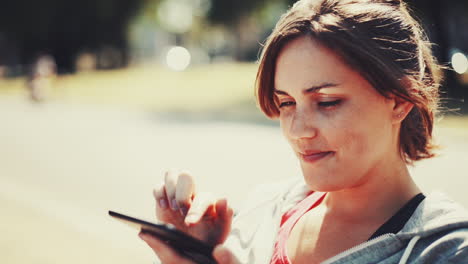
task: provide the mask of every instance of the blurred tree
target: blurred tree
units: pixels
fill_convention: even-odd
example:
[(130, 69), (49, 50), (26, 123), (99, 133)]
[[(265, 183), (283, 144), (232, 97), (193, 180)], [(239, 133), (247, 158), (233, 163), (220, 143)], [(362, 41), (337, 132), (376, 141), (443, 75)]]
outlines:
[[(444, 65), (448, 66), (449, 70), (445, 70), (445, 77), (444, 84), (442, 88), (443, 93), (442, 97), (445, 104), (450, 108), (456, 109), (459, 108), (463, 111), (468, 111), (468, 102), (463, 102), (464, 98), (468, 98), (468, 83), (464, 83), (459, 80), (464, 76), (449, 69), (452, 67), (451, 57), (456, 50), (468, 55), (468, 32), (466, 28), (468, 25), (468, 2), (465, 0), (434, 0), (430, 1), (420, 0), (406, 0), (413, 10), (416, 16), (421, 20), (431, 42), (436, 43), (433, 46), (434, 53), (439, 61)], [(468, 73), (464, 73), (465, 77)]]
[[(454, 52), (458, 50), (468, 55), (468, 48), (467, 44), (468, 36), (466, 28), (468, 25), (468, 0), (434, 0), (430, 1), (422, 0), (405, 0), (414, 12), (425, 28), (431, 41), (435, 43), (434, 48), (435, 54), (440, 62), (445, 65), (451, 66), (451, 57)], [(251, 30), (243, 23), (245, 19), (256, 11), (269, 6), (273, 3), (281, 4), (285, 9), (294, 4), (298, 0), (239, 0), (235, 1), (221, 0), (211, 0), (211, 7), (208, 14), (208, 19), (214, 24), (221, 24), (229, 28), (235, 37), (236, 43), (234, 47), (237, 59), (246, 59), (241, 55), (246, 53), (240, 49), (243, 39), (242, 35)], [(445, 95), (451, 98), (468, 98), (468, 81), (466, 81), (468, 73), (463, 76), (451, 70), (445, 71), (445, 84), (443, 88)], [(454, 105), (468, 111), (468, 101), (457, 104), (457, 99), (450, 99)], [(269, 32), (273, 26), (273, 22), (265, 29)], [(465, 78), (464, 84), (459, 81), (463, 78)]]
[[(144, 3), (152, 0), (85, 0), (75, 1), (53, 0), (17, 0), (13, 1), (3, 1), (0, 10), (0, 32), (16, 49), (18, 60), (21, 65), (30, 64), (38, 55), (46, 53), (52, 55), (56, 61), (60, 72), (73, 72), (75, 59), (79, 52), (87, 51), (98, 55), (98, 61), (100, 56), (108, 56), (105, 54), (113, 54), (119, 58), (110, 63), (100, 65), (108, 68), (123, 66), (128, 62), (126, 31), (128, 23)], [(118, 51), (113, 53), (108, 50)]]
[(266, 4), (269, 0), (239, 0), (235, 1), (223, 0), (211, 0), (211, 7), (208, 13), (208, 18), (211, 22), (216, 23), (222, 24), (230, 26), (237, 23), (243, 17), (250, 14), (254, 11), (257, 10)]
[(248, 19), (256, 18), (251, 16), (254, 12), (258, 11), (268, 5), (273, 0), (238, 0), (234, 1), (226, 0), (211, 0), (210, 8), (207, 14), (207, 18), (210, 23), (216, 25), (223, 25), (229, 30), (234, 37), (233, 40), (234, 58), (238, 60), (243, 60), (247, 59), (243, 50), (243, 46), (244, 40), (249, 37), (244, 36), (249, 33), (249, 22), (252, 24)]

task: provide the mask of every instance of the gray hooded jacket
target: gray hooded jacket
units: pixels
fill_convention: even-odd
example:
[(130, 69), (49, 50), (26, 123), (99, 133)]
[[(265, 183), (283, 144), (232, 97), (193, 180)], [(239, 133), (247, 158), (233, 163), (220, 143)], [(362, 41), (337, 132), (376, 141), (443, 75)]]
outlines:
[[(323, 262), (327, 264), (358, 264), (374, 263), (385, 264), (397, 264), (409, 263), (413, 264), (432, 263), (468, 263), (468, 212), (463, 208), (440, 193), (434, 193), (427, 196), (421, 203), (401, 231), (396, 234), (386, 234), (368, 241), (339, 254)], [(308, 190), (301, 178), (296, 180), (263, 186), (251, 195), (244, 207), (234, 220), (232, 231), (225, 245), (230, 248), (243, 264), (269, 264), (282, 215), (306, 196)]]

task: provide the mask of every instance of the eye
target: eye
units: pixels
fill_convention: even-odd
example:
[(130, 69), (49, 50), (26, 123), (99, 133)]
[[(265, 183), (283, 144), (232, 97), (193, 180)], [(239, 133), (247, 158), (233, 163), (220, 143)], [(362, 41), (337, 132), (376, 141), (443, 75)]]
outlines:
[(279, 108), (281, 108), (294, 105), (296, 103), (292, 101), (285, 101), (287, 102), (283, 102), (279, 104)]
[(331, 108), (340, 104), (342, 100), (340, 99), (341, 100), (330, 101), (326, 101), (318, 102), (319, 107), (327, 108)]

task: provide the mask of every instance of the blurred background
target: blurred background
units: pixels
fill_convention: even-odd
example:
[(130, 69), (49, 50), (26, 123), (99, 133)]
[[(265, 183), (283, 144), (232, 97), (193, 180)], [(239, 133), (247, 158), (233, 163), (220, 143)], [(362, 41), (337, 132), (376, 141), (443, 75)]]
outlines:
[[(155, 257), (138, 238), (137, 232), (107, 217), (107, 209), (153, 220), (152, 186), (161, 181), (164, 170), (174, 167), (188, 169), (197, 177), (198, 189), (229, 198), (233, 206), (238, 207), (248, 191), (258, 184), (301, 174), (294, 157), (281, 135), (276, 122), (266, 119), (256, 107), (253, 89), (260, 47), (280, 16), (295, 0), (84, 0), (80, 1), (48, 0), (2, 0), (0, 4), (0, 193), (0, 263), (151, 263)], [(416, 180), (426, 192), (441, 191), (468, 207), (465, 189), (468, 172), (468, 85), (468, 2), (464, 0), (407, 1), (427, 31), (438, 60), (447, 66), (442, 92), (444, 112), (437, 120), (434, 139), (441, 145), (438, 158), (418, 163), (411, 169)]]

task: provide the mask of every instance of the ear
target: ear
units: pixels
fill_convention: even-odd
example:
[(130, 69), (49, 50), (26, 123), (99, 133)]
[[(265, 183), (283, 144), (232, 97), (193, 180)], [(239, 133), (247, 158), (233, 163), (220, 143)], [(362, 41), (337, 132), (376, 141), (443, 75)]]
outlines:
[(391, 100), (393, 101), (392, 116), (392, 123), (394, 124), (398, 124), (402, 122), (407, 116), (413, 108), (414, 104), (397, 96), (393, 96)]

